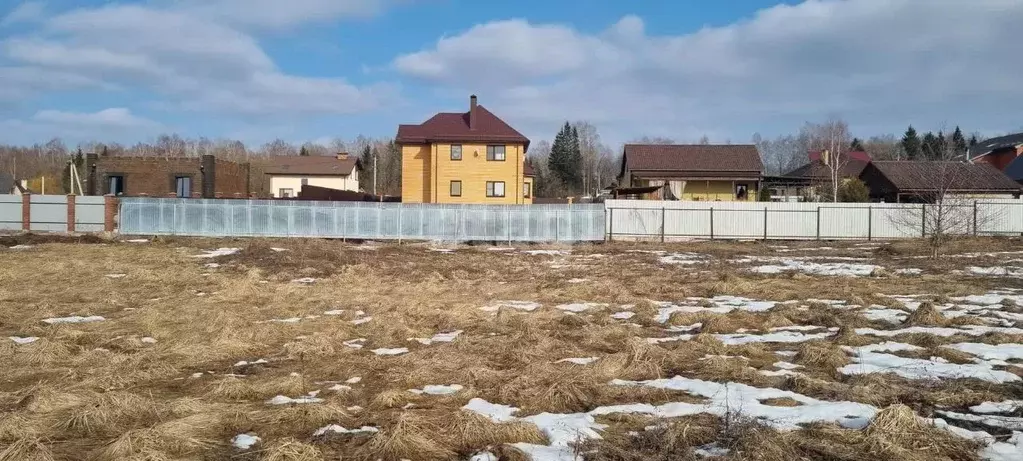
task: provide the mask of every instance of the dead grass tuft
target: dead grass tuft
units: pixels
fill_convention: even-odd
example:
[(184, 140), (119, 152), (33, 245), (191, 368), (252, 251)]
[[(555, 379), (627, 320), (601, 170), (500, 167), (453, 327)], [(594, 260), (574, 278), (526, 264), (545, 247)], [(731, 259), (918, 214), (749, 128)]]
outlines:
[(442, 429), (442, 433), (447, 435), (446, 444), (456, 451), (462, 453), (470, 452), (504, 444), (521, 442), (544, 445), (548, 444), (547, 438), (534, 424), (524, 422), (494, 423), (490, 419), (476, 413), (462, 410), (456, 413), (450, 424)]
[(292, 438), (284, 438), (266, 444), (262, 452), (261, 461), (319, 461), (323, 459), (321, 451), (315, 446), (304, 443)]
[(219, 420), (209, 413), (161, 423), (149, 428), (128, 430), (105, 446), (95, 451), (92, 458), (98, 461), (113, 461), (129, 459), (144, 459), (148, 460), (171, 459), (200, 453), (217, 446), (219, 442), (205, 437)]
[(834, 343), (828, 341), (818, 340), (813, 340), (801, 344), (798, 349), (793, 361), (805, 367), (825, 372), (829, 374), (837, 374), (836, 369), (841, 367), (850, 363), (849, 358), (845, 351)]
[(906, 318), (905, 324), (913, 326), (943, 326), (948, 323), (947, 319), (937, 310), (931, 302), (924, 302)]
[(382, 430), (373, 436), (371, 440), (361, 448), (367, 457), (389, 459), (446, 460), (455, 457), (456, 453), (444, 445), (436, 427), (432, 427), (427, 423), (408, 413), (403, 413), (398, 418), (396, 424), (389, 429)]
[(16, 440), (1, 451), (0, 452), (0, 461), (54, 461), (55, 459), (49, 448), (36, 438), (29, 438), (27, 437)]
[(977, 459), (978, 443), (955, 435), (948, 431), (927, 424), (908, 406), (896, 404), (881, 410), (863, 432), (864, 439), (861, 444), (869, 452), (882, 459), (927, 460), (934, 459), (936, 454), (952, 459)]
[(637, 430), (636, 436), (620, 431), (608, 432), (602, 439), (586, 441), (580, 448), (586, 461), (660, 461), (693, 460), (697, 459), (692, 448), (714, 442), (721, 430), (719, 419), (705, 415), (700, 415), (662, 423), (648, 430)]

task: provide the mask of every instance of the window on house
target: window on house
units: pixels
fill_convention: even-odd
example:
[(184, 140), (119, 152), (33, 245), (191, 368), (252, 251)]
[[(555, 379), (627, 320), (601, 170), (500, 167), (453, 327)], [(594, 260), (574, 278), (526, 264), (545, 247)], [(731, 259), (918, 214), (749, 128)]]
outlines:
[(301, 181), (301, 185), (304, 186), (308, 185), (308, 178), (302, 178)]
[(280, 198), (291, 198), (294, 196), (294, 192), (292, 188), (280, 188), (279, 190), (279, 194), (278, 194)]
[(124, 177), (119, 175), (115, 175), (111, 176), (108, 176), (108, 188), (107, 193), (112, 195), (119, 196), (124, 194), (125, 190)]
[(505, 145), (488, 145), (487, 148), (487, 161), (505, 161)]
[(454, 180), (450, 182), (450, 196), (455, 197), (460, 197), (462, 194), (462, 182), (459, 180)]
[(458, 161), (462, 160), (462, 145), (455, 144), (451, 146), (450, 160), (454, 161)]
[(176, 176), (175, 179), (175, 190), (177, 198), (187, 198), (191, 197), (192, 193), (192, 178), (187, 176)]
[(736, 184), (735, 196), (737, 200), (746, 200), (748, 197), (748, 186), (744, 184)]
[(486, 184), (486, 197), (505, 197), (505, 182), (501, 181), (487, 181)]
[(523, 197), (526, 198), (530, 198), (531, 196), (531, 184), (529, 183), (524, 183), (523, 186)]

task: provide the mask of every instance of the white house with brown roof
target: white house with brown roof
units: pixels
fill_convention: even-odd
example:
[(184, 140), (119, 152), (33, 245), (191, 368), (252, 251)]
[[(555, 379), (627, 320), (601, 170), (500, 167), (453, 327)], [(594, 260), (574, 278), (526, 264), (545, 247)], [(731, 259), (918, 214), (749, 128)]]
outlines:
[(619, 185), (626, 188), (636, 188), (662, 186), (661, 190), (653, 194), (653, 199), (708, 201), (756, 201), (764, 168), (757, 149), (754, 145), (673, 145), (627, 144), (624, 149)]
[(263, 169), (264, 175), (269, 180), (269, 188), (272, 196), (276, 198), (293, 198), (298, 196), (304, 186), (308, 185), (347, 191), (359, 191), (359, 173), (362, 168), (361, 162), (356, 158), (346, 153), (340, 153), (334, 156), (274, 156), (269, 158)]

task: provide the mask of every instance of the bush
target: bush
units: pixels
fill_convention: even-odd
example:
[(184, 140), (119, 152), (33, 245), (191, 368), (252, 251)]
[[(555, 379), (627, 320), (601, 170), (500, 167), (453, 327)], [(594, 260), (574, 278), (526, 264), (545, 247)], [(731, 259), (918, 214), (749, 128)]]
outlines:
[(770, 189), (765, 187), (761, 187), (758, 196), (758, 201), (763, 202), (770, 202), (772, 198)]
[(852, 202), (856, 203), (867, 202), (869, 201), (869, 189), (865, 183), (858, 179), (850, 179), (843, 182), (839, 189), (838, 193), (840, 202)]

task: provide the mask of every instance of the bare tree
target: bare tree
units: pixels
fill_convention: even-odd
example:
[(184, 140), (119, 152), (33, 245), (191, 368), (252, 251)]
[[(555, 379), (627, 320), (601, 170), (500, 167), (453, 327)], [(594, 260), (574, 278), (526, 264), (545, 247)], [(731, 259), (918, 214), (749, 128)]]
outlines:
[(261, 147), (260, 152), (262, 155), (271, 156), (278, 156), (297, 155), (298, 151), (294, 146), (280, 139), (275, 139), (275, 140), (265, 144)]
[(703, 145), (709, 145), (710, 143), (709, 137), (705, 134), (699, 138), (698, 143), (698, 144)]
[(801, 134), (807, 137), (810, 148), (821, 152), (821, 161), (827, 173), (826, 183), (818, 185), (829, 192), (828, 200), (838, 202), (838, 190), (841, 184), (843, 172), (849, 160), (848, 155), (851, 137), (848, 125), (845, 121), (837, 118), (831, 118), (820, 124), (807, 123), (803, 128)]
[(864, 151), (868, 153), (873, 160), (900, 160), (903, 156), (900, 141), (892, 134), (884, 134), (886, 135), (874, 136), (869, 138), (863, 143)]
[(787, 135), (772, 139), (763, 139), (756, 145), (769, 174), (774, 174), (778, 175), (783, 174), (801, 166), (806, 163), (806, 157), (808, 148), (795, 136)]
[(655, 136), (656, 137), (643, 136), (635, 139), (629, 143), (632, 144), (675, 144), (674, 140), (670, 138)]

